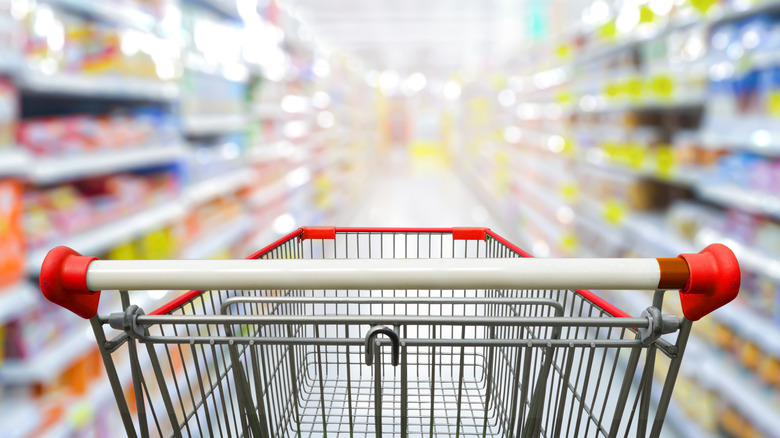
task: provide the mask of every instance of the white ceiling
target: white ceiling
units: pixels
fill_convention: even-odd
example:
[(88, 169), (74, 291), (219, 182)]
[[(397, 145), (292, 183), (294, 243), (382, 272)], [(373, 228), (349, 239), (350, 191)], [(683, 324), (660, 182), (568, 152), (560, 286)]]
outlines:
[(497, 67), (528, 41), (528, 28), (534, 8), (548, 10), (551, 28), (566, 28), (560, 23), (572, 23), (579, 19), (582, 10), (591, 0), (285, 0), (282, 4), (292, 15), (300, 20), (319, 42), (330, 48), (343, 50), (359, 57), (371, 68), (396, 70), (407, 73), (414, 71), (448, 73), (463, 70)]

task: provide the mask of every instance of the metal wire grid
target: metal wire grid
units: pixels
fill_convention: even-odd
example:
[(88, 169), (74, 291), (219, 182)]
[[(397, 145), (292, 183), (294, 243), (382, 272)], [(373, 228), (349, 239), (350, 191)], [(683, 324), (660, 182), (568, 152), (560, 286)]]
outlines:
[[(250, 436), (253, 429), (260, 436), (588, 436), (607, 436), (616, 418), (620, 435), (634, 433), (637, 426), (635, 411), (643, 392), (632, 386), (633, 370), (626, 374), (622, 358), (638, 356), (643, 348), (631, 329), (607, 325), (609, 314), (574, 291), (514, 290), (389, 290), (207, 291), (173, 311), (171, 315), (218, 315), (223, 304), (239, 297), (281, 298), (273, 302), (240, 302), (228, 307), (232, 315), (306, 316), (311, 321), (304, 324), (154, 324), (143, 339), (154, 373), (142, 373), (134, 339), (126, 347), (134, 364), (133, 389), (127, 396), (136, 413), (142, 436)], [(261, 258), (372, 258), (521, 257), (492, 237), (485, 241), (455, 241), (446, 233), (340, 233), (335, 240), (288, 240)], [(349, 323), (318, 324), (318, 317), (331, 316), (450, 317), (454, 321), (400, 325), (401, 365), (390, 365), (389, 342), (379, 340), (373, 367), (365, 365), (364, 337), (369, 326)], [(499, 326), (462, 324), (457, 321), (477, 317), (553, 317), (557, 310), (548, 304), (507, 304), (519, 298), (558, 302), (566, 317), (603, 317), (604, 327), (561, 327), (537, 326)], [(630, 416), (624, 419), (623, 406), (633, 403)]]

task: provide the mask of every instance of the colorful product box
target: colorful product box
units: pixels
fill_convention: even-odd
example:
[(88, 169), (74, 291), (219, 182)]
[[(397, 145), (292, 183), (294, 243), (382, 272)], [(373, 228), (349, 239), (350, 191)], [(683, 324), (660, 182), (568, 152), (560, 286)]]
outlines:
[(22, 186), (19, 182), (8, 180), (0, 180), (0, 289), (15, 283), (21, 279), (24, 273), (25, 253), (24, 237), (21, 224)]

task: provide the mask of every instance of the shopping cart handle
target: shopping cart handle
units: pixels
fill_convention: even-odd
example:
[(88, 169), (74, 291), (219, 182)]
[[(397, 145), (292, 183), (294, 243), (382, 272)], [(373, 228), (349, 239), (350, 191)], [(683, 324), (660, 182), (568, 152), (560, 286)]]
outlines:
[(686, 285), (680, 291), (681, 306), (685, 317), (692, 321), (696, 321), (733, 300), (738, 295), (741, 279), (740, 269), (737, 258), (727, 246), (720, 244), (712, 244), (697, 254), (682, 254), (678, 256), (686, 261), (690, 271)]
[(86, 257), (69, 248), (57, 247), (50, 251), (42, 265), (40, 284), (46, 298), (84, 318), (91, 318), (96, 314), (101, 290), (171, 290), (249, 289), (507, 289), (516, 288), (539, 289), (579, 289), (645, 290), (650, 289), (679, 290), (684, 316), (693, 322), (736, 298), (740, 283), (739, 263), (732, 251), (724, 245), (712, 244), (697, 254), (683, 254), (676, 258), (662, 259), (538, 259), (529, 258), (363, 259), (205, 260), (161, 260), (99, 261), (94, 257)]
[(100, 296), (100, 291), (91, 291), (87, 288), (86, 275), (89, 264), (98, 258), (94, 257), (83, 256), (74, 250), (64, 246), (60, 246), (51, 250), (46, 256), (42, 265), (40, 279), (40, 286), (44, 296), (50, 301), (69, 310), (85, 319), (93, 318), (97, 313)]

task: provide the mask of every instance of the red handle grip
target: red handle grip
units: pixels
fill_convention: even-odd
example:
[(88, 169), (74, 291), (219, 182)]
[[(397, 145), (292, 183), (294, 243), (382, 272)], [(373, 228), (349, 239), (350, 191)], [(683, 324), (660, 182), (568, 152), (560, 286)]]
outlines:
[(735, 299), (739, 291), (741, 276), (737, 258), (729, 248), (721, 244), (711, 244), (698, 254), (682, 254), (678, 257), (683, 258), (688, 264), (690, 272), (687, 284), (680, 292), (681, 303), (684, 316), (691, 321), (697, 320)]
[(40, 287), (45, 297), (50, 301), (69, 310), (85, 319), (93, 318), (97, 313), (100, 296), (100, 291), (89, 291), (86, 284), (87, 268), (92, 261), (98, 258), (83, 256), (70, 248), (64, 246), (60, 246), (50, 250), (43, 262), (40, 277)]

